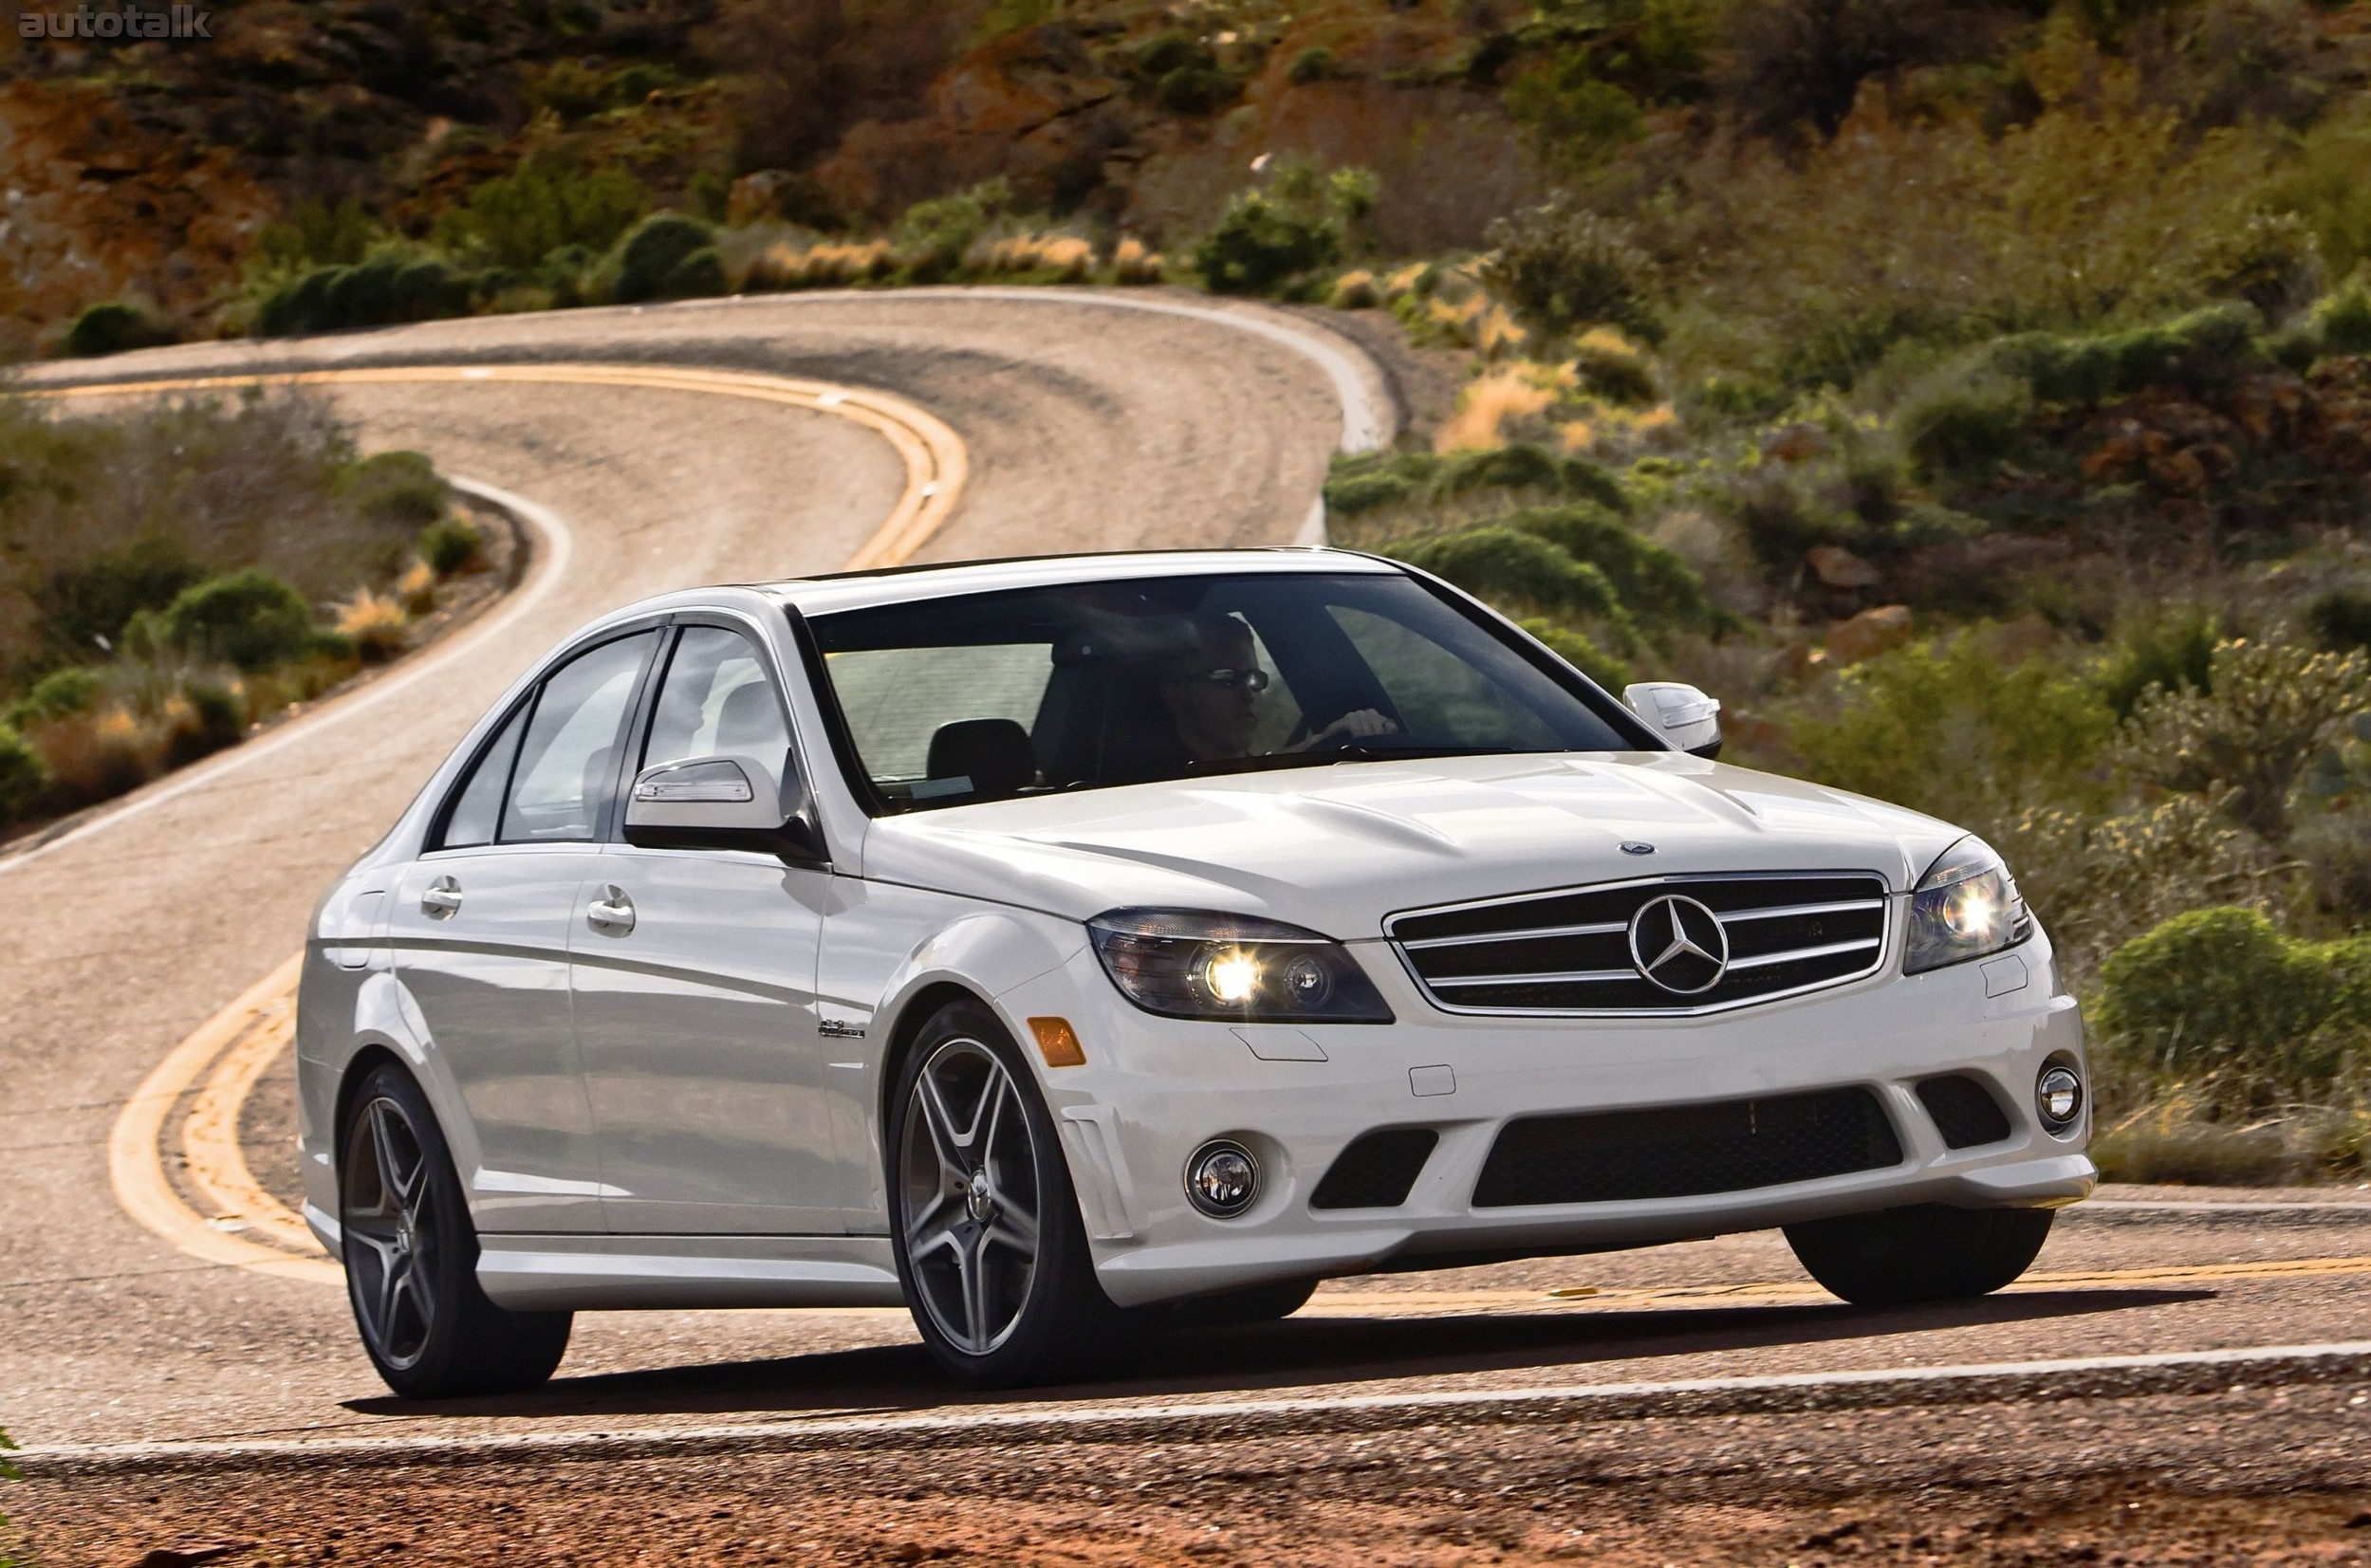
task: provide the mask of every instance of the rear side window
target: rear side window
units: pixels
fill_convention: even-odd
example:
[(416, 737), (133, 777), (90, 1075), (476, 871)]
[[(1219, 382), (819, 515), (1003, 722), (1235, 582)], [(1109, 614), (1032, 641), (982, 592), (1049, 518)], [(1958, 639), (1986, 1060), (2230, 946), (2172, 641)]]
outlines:
[(455, 800), (438, 847), (462, 848), (486, 845), (494, 841), (503, 800), (507, 792), (522, 732), (525, 729), (530, 705), (521, 704), (475, 765)]
[(581, 841), (596, 839), (617, 759), (617, 750), (639, 673), (658, 637), (654, 631), (609, 641), (576, 657), (545, 680), (528, 718), (499, 821), (499, 842)]

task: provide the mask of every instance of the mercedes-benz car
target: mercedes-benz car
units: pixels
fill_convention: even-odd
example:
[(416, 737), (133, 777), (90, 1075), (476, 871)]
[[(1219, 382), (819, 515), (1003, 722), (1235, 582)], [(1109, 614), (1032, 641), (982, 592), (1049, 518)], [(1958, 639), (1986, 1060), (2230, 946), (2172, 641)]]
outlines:
[(298, 1026), (306, 1217), (344, 1268), (363, 1344), (390, 1387), (416, 1397), (526, 1387), (552, 1373), (579, 1309), (904, 1304), (940, 1364), (980, 1385), (1049, 1379), (1162, 1322), (1250, 1320), (1291, 1313), (1324, 1277), (1601, 1250), (1780, 1226), (1812, 1276), (1852, 1302), (1981, 1295), (2025, 1270), (2062, 1207), (2092, 1190), (2082, 1022), (2001, 858), (1956, 827), (1868, 799), (1718, 763), (1718, 704), (1675, 683), (1609, 693), (1478, 600), (1408, 565), (1337, 550), (1271, 550), (1036, 558), (672, 593), (607, 615), (556, 647), (485, 715), (388, 835), (324, 897), (307, 945)]

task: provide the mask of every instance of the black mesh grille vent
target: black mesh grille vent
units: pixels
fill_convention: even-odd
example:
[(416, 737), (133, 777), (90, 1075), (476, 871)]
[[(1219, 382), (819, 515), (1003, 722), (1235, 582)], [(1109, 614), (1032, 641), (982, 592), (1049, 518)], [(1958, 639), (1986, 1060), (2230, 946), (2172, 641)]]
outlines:
[(1916, 1092), (1949, 1147), (1956, 1150), (2004, 1141), (2011, 1134), (2010, 1121), (1991, 1093), (1975, 1079), (1961, 1074), (1928, 1079), (1917, 1084)]
[(1334, 1209), (1395, 1208), (1404, 1203), (1415, 1182), (1437, 1142), (1437, 1132), (1425, 1128), (1401, 1128), (1372, 1131), (1359, 1136), (1342, 1152), (1319, 1183), (1310, 1201), (1312, 1208)]
[(1877, 1097), (1862, 1087), (1697, 1105), (1523, 1118), (1502, 1129), (1476, 1186), (1473, 1202), (1478, 1207), (1645, 1200), (1750, 1190), (1895, 1166), (1904, 1157)]

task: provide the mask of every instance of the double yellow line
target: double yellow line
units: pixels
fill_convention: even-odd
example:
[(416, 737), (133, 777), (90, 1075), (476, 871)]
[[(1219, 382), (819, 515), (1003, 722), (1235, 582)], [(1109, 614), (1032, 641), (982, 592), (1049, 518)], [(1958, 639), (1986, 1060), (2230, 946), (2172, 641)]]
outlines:
[[(153, 1070), (120, 1113), (109, 1138), (109, 1179), (118, 1202), (132, 1217), (191, 1257), (285, 1278), (338, 1284), (343, 1271), (326, 1258), (301, 1218), (263, 1188), (248, 1165), (238, 1130), (244, 1106), (254, 1086), (292, 1040), (300, 956), (292, 957), (186, 1038)], [(914, 403), (870, 389), (762, 374), (592, 363), (421, 365), (182, 377), (20, 390), (44, 398), (75, 399), (277, 386), (519, 383), (684, 392), (735, 397), (827, 415), (862, 426), (888, 441), (904, 465), (906, 479), (895, 507), (845, 566), (846, 570), (901, 565), (933, 538), (953, 511), (969, 478), (968, 451), (954, 430)], [(187, 1195), (165, 1171), (165, 1139), (177, 1112)]]

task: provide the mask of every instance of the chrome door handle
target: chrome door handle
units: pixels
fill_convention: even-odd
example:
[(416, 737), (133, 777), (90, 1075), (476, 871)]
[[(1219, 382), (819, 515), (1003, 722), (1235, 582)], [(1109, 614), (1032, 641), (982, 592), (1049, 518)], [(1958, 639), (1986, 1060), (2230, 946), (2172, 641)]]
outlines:
[(633, 931), (636, 921), (636, 913), (632, 901), (622, 889), (609, 885), (588, 905), (587, 921), (597, 929), (616, 934), (621, 934)]
[(420, 894), (419, 904), (423, 912), (435, 918), (448, 918), (458, 911), (462, 903), (462, 891), (456, 880), (448, 875), (438, 877)]

